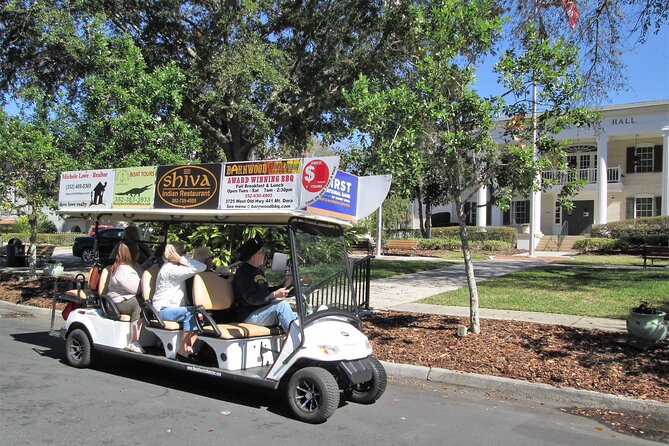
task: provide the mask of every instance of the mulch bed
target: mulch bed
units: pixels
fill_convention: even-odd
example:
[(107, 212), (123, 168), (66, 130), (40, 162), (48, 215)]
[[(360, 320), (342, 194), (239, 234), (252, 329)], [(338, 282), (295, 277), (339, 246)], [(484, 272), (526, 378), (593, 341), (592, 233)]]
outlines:
[[(650, 399), (669, 403), (669, 339), (655, 344), (632, 339), (627, 334), (521, 322), (483, 319), (481, 323), (481, 334), (459, 338), (456, 334), (458, 325), (468, 325), (468, 319), (449, 316), (396, 312), (376, 312), (363, 316), (363, 329), (372, 343), (376, 357), (382, 360), (491, 375), (628, 396), (639, 399)], [(51, 308), (54, 278), (44, 277), (33, 280), (7, 274), (0, 274), (0, 300), (45, 308)], [(62, 278), (57, 282), (62, 292), (70, 287), (70, 281)]]
[(523, 322), (482, 319), (480, 334), (457, 337), (457, 325), (468, 325), (468, 319), (450, 316), (395, 312), (383, 312), (367, 315), (363, 321), (363, 329), (372, 343), (376, 357), (382, 360), (518, 379), (534, 382), (628, 396), (639, 399), (651, 399), (669, 403), (669, 341), (650, 343), (632, 339), (627, 334)]

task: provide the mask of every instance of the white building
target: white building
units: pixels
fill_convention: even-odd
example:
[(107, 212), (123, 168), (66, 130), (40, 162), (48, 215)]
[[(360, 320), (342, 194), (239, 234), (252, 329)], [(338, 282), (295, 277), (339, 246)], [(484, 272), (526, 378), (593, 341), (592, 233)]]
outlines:
[[(535, 234), (558, 235), (563, 228), (566, 235), (583, 235), (589, 233), (592, 225), (635, 218), (669, 214), (669, 100), (654, 101), (606, 106), (598, 108), (602, 116), (599, 124), (588, 128), (570, 128), (557, 136), (571, 141), (567, 151), (567, 162), (577, 169), (576, 174), (579, 178), (587, 180), (587, 185), (573, 198), (574, 208), (568, 211), (556, 204), (561, 185), (568, 179), (548, 170), (541, 177), (556, 179), (559, 185), (544, 193), (538, 193), (534, 213), (535, 218), (530, 219), (530, 198), (517, 197), (513, 200), (510, 211), (504, 212), (493, 206), (475, 208), (476, 204), (487, 202), (485, 189), (479, 190), (470, 212), (468, 223), (480, 226), (514, 226), (518, 228), (532, 222)], [(433, 224), (456, 223), (457, 217), (453, 205), (438, 206), (433, 209)], [(415, 205), (413, 228), (419, 227), (418, 212)]]

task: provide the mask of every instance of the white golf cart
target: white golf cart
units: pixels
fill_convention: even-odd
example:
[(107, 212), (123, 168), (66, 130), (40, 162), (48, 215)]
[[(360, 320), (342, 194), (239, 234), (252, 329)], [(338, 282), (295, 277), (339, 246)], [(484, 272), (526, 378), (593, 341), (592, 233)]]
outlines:
[(294, 287), (291, 303), (299, 316), (286, 334), (278, 327), (263, 327), (231, 320), (228, 311), (234, 301), (230, 277), (224, 278), (213, 272), (200, 273), (193, 278), (192, 303), (198, 307), (198, 341), (202, 347), (198, 356), (204, 358), (197, 364), (176, 361), (176, 344), (181, 335), (178, 323), (162, 320), (150, 303), (158, 269), (157, 264), (143, 272), (141, 297), (144, 325), (140, 340), (145, 354), (124, 351), (130, 337), (130, 324), (105, 295), (105, 271), (98, 292), (76, 301), (82, 305), (69, 314), (63, 327), (56, 331), (66, 342), (66, 360), (75, 367), (88, 367), (97, 354), (120, 355), (149, 363), (176, 368), (188, 373), (202, 374), (274, 389), (285, 386), (288, 405), (297, 419), (312, 423), (324, 422), (332, 415), (343, 397), (351, 401), (368, 404), (377, 400), (384, 392), (387, 380), (384, 368), (372, 355), (372, 348), (367, 338), (360, 330), (357, 295), (366, 285), (353, 277), (353, 262), (348, 258), (341, 221), (333, 217), (295, 210), (251, 211), (147, 209), (128, 214), (109, 210), (97, 215), (144, 223), (158, 223), (164, 225), (199, 224), (279, 226), (287, 230), (290, 252), (274, 255), (273, 270), (282, 277), (287, 269), (292, 274)]

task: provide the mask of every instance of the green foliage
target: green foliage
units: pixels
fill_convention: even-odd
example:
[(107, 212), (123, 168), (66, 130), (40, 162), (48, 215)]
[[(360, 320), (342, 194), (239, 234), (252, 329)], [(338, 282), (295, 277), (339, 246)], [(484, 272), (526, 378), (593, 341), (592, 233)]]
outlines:
[[(90, 107), (81, 126), (107, 135), (113, 144), (146, 149), (146, 158), (181, 157), (195, 151), (193, 158), (205, 161), (236, 161), (250, 159), (252, 155), (301, 154), (314, 134), (333, 135), (341, 123), (333, 114), (342, 103), (342, 89), (351, 85), (359, 73), (391, 73), (405, 47), (403, 17), (408, 6), (400, 4), (386, 7), (383, 2), (360, 2), (348, 0), (333, 2), (240, 1), (231, 3), (213, 2), (126, 2), (35, 1), (7, 0), (1, 11), (0, 41), (0, 55), (0, 85), (13, 97), (44, 108), (44, 117), (63, 104), (73, 115), (64, 119), (74, 121), (85, 102)], [(143, 61), (125, 44), (114, 53), (107, 39), (126, 40), (129, 36), (140, 51)], [(155, 105), (158, 99), (158, 109), (166, 112), (159, 123), (148, 110)], [(101, 148), (94, 145), (82, 147), (87, 153)], [(101, 107), (106, 103), (112, 108), (107, 116)], [(113, 92), (120, 104), (107, 101)], [(75, 132), (72, 143), (83, 134)], [(152, 97), (146, 87), (156, 91)]]
[[(468, 237), (470, 241), (475, 241), (494, 240), (503, 241), (512, 245), (517, 239), (517, 232), (516, 228), (488, 226), (484, 228), (475, 226), (467, 226)], [(459, 238), (459, 226), (451, 226), (449, 227), (433, 228), (432, 231), (434, 237), (444, 237)]]
[[(56, 234), (50, 233), (38, 233), (37, 235), (36, 244), (50, 244), (59, 247), (71, 247), (74, 242), (74, 238), (84, 235), (80, 233), (60, 233)], [(29, 232), (22, 232), (20, 233), (10, 232), (0, 234), (5, 244), (12, 238), (19, 238), (25, 246), (30, 243), (30, 236)]]
[(182, 163), (201, 151), (202, 142), (198, 130), (188, 125), (179, 115), (183, 102), (183, 91), (186, 79), (184, 75), (174, 62), (149, 70), (140, 50), (129, 36), (107, 37), (97, 26), (86, 49), (95, 55), (89, 62), (87, 71), (77, 92), (75, 104), (64, 103), (55, 108), (56, 115), (51, 124), (51, 129), (58, 138), (60, 148), (76, 156), (81, 168), (101, 168)]
[[(53, 222), (49, 220), (43, 213), (39, 212), (38, 217), (36, 229), (38, 233), (57, 233), (57, 228)], [(9, 228), (9, 232), (20, 233), (30, 233), (31, 229), (29, 220), (27, 216), (23, 215), (24, 216), (20, 216), (16, 223)]]
[[(422, 239), (418, 240), (418, 248), (422, 249), (449, 250), (457, 251), (462, 249), (460, 237), (433, 237), (429, 239)], [(511, 249), (513, 245), (512, 243), (504, 240), (486, 239), (479, 239), (475, 240), (470, 240), (470, 249), (490, 252), (501, 251), (506, 251)]]
[(593, 225), (591, 235), (592, 237), (596, 237), (614, 239), (618, 239), (632, 246), (648, 245), (665, 246), (669, 243), (669, 217), (665, 216), (648, 217), (618, 221), (600, 225)]
[(617, 240), (610, 239), (606, 238), (595, 238), (592, 237), (584, 239), (578, 240), (573, 244), (580, 254), (596, 251), (610, 251), (614, 250), (617, 246)]
[(12, 211), (27, 218), (32, 234), (36, 235), (39, 218), (44, 207), (55, 208), (57, 187), (60, 171), (66, 170), (74, 164), (72, 159), (62, 153), (55, 147), (53, 137), (38, 123), (26, 122), (17, 117), (10, 117), (2, 110), (0, 114), (0, 180), (0, 210), (8, 213)]
[[(204, 246), (209, 247), (214, 255), (214, 262), (215, 266), (227, 265), (238, 260), (237, 250), (247, 239), (256, 238), (263, 240), (264, 248), (268, 253), (281, 252), (285, 253), (289, 251), (287, 234), (285, 228), (272, 226), (268, 227), (253, 226), (243, 227), (232, 225), (196, 225), (183, 225), (171, 229), (168, 233), (168, 242), (180, 241), (184, 243), (187, 251), (191, 252), (196, 248)], [(267, 262), (271, 261), (271, 256), (267, 256)]]

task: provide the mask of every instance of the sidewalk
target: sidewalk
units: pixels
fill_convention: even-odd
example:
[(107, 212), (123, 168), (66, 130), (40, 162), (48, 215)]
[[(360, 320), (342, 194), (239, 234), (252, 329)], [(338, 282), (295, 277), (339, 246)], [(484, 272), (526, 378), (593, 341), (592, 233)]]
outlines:
[[(379, 310), (392, 310), (469, 317), (469, 307), (461, 307), (421, 304), (416, 302), (433, 295), (467, 286), (464, 263), (444, 269), (427, 271), (403, 275), (372, 281), (370, 289), (370, 307)], [(606, 318), (594, 318), (548, 313), (540, 313), (521, 311), (499, 310), (480, 308), (480, 318), (522, 321), (582, 328), (593, 328), (611, 331), (626, 331), (626, 321)], [(474, 263), (474, 270), (477, 283), (487, 279), (538, 266), (571, 256), (571, 252), (537, 252), (536, 258), (530, 258), (525, 254), (514, 256), (502, 256)], [(425, 259), (421, 257), (403, 257), (404, 260)], [(383, 255), (382, 259), (389, 258)]]

